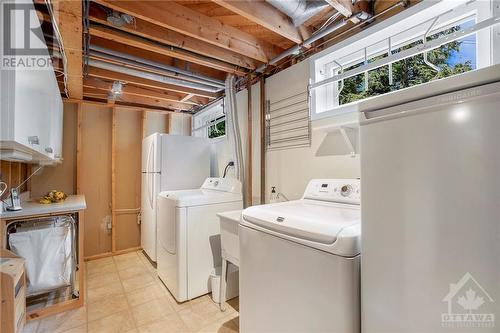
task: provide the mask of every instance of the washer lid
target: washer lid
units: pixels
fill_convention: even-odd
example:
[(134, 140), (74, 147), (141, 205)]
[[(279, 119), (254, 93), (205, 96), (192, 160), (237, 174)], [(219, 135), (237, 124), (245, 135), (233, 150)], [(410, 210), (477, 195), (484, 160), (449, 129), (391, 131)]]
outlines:
[(360, 223), (361, 219), (359, 206), (355, 205), (343, 204), (304, 199), (288, 202), (250, 207), (242, 212), (243, 218), (241, 224), (271, 234), (336, 254), (347, 256), (353, 256), (359, 254)]
[(241, 201), (243, 196), (240, 194), (228, 192), (224, 192), (216, 190), (198, 189), (194, 189), (192, 190), (185, 190), (167, 191), (159, 193), (159, 198), (163, 198), (175, 201), (175, 205), (178, 207), (195, 206), (230, 202)]

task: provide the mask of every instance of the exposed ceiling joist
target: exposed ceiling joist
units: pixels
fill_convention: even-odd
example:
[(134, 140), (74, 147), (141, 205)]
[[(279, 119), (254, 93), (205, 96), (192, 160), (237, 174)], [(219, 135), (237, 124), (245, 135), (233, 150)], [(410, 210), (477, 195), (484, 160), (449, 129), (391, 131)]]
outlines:
[[(257, 62), (253, 59), (221, 48), (188, 36), (183, 35), (177, 32), (138, 18), (136, 18), (133, 24), (116, 27), (117, 29), (145, 38), (164, 44), (169, 45), (223, 61), (243, 68), (254, 69), (257, 67)], [(107, 21), (107, 16), (105, 12), (98, 9), (94, 6), (90, 7), (89, 19), (94, 22), (113, 27), (113, 25)]]
[[(128, 85), (127, 84), (122, 87), (122, 93), (124, 94), (142, 97), (147, 97), (159, 99), (172, 102), (176, 102), (185, 104), (188, 108), (193, 105), (197, 105), (197, 103), (190, 101), (185, 101), (183, 97), (178, 94), (174, 94), (159, 90), (148, 88), (144, 88)], [(109, 92), (111, 88), (114, 81), (104, 80), (90, 77), (85, 79), (84, 83), (84, 87), (91, 88), (100, 89), (105, 90)]]
[(188, 102), (193, 96), (192, 94), (188, 94), (183, 98), (182, 98), (181, 102)]
[(325, 1), (331, 6), (345, 17), (349, 17), (351, 16), (353, 12), (353, 8), (352, 4), (350, 0), (323, 0)]
[(126, 74), (119, 73), (108, 70), (93, 67), (89, 67), (88, 76), (93, 77), (115, 81), (119, 81), (133, 84), (138, 86), (151, 88), (156, 89), (161, 89), (174, 92), (186, 94), (192, 94), (198, 96), (204, 97), (210, 99), (214, 99), (218, 97), (218, 94), (198, 90), (190, 88), (173, 85), (154, 81), (145, 79), (138, 77)]
[(211, 0), (216, 3), (246, 18), (251, 21), (268, 29), (295, 43), (300, 44), (302, 40), (300, 33), (287, 16), (272, 6), (265, 2), (244, 0), (239, 1), (229, 0)]
[(151, 42), (143, 38), (103, 26), (92, 25), (89, 30), (90, 35), (113, 41), (119, 43), (134, 47), (156, 53), (169, 56), (183, 60), (199, 64), (205, 66), (215, 68), (222, 71), (239, 75), (245, 75), (247, 71), (244, 71), (238, 67), (224, 62), (213, 59), (211, 59), (178, 49), (173, 49), (169, 47)]
[(186, 35), (252, 58), (261, 62), (265, 62), (277, 55), (280, 51), (278, 48), (255, 37), (230, 26), (224, 25), (220, 21), (178, 4), (172, 1), (165, 2), (155, 1), (127, 1), (93, 0), (102, 5), (113, 9), (153, 23)]
[[(114, 103), (117, 104), (121, 102), (124, 103), (128, 103), (144, 105), (150, 107), (162, 108), (172, 110), (186, 111), (190, 109), (185, 104), (162, 100), (154, 98), (147, 97), (122, 94), (114, 99)], [(105, 89), (93, 88), (85, 86), (84, 89), (84, 96), (102, 99), (110, 100), (108, 97), (108, 93)]]
[(63, 45), (67, 60), (67, 86), (69, 97), (79, 99), (83, 97), (83, 80), (82, 57), (82, 6), (80, 1), (68, 1), (58, 1), (53, 3), (56, 22), (59, 28), (64, 45)]

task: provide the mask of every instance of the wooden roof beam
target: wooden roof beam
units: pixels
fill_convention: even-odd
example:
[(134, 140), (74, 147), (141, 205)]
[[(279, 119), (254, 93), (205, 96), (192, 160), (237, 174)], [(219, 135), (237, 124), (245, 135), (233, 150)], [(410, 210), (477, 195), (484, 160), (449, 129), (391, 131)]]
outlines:
[(212, 93), (195, 89), (168, 84), (151, 80), (145, 79), (127, 74), (119, 73), (112, 71), (98, 68), (94, 67), (89, 67), (88, 76), (98, 78), (110, 80), (115, 81), (120, 81), (143, 87), (164, 90), (185, 94), (191, 94), (209, 99), (213, 99), (218, 98), (219, 94)]
[(226, 8), (237, 14), (242, 16), (251, 21), (268, 29), (297, 44), (299, 44), (303, 41), (298, 30), (287, 16), (266, 2), (243, 0), (211, 0), (221, 6)]
[(224, 62), (196, 55), (192, 53), (181, 50), (176, 50), (169, 47), (151, 42), (143, 38), (103, 26), (92, 25), (89, 29), (90, 36), (95, 36), (148, 51), (164, 55), (199, 64), (205, 66), (217, 69), (222, 71), (239, 75), (245, 75), (247, 72), (238, 67)]
[[(130, 103), (144, 105), (151, 107), (162, 108), (170, 110), (175, 110), (186, 111), (190, 109), (190, 106), (186, 106), (185, 104), (167, 101), (154, 98), (137, 96), (122, 94), (113, 101), (117, 104), (121, 102), (126, 103)], [(95, 88), (85, 87), (84, 90), (84, 96), (91, 97), (108, 100), (108, 92), (103, 89), (99, 89)]]
[(67, 59), (67, 86), (69, 97), (72, 98), (81, 99), (83, 95), (83, 79), (82, 56), (82, 3), (79, 1), (64, 0), (66, 1), (57, 1), (53, 2), (57, 25), (60, 31)]
[(106, 13), (95, 6), (90, 7), (89, 19), (94, 22), (111, 27), (145, 38), (164, 44), (180, 48), (205, 56), (213, 58), (244, 68), (251, 69), (255, 69), (258, 64), (255, 60), (243, 55), (238, 54), (188, 36), (183, 35), (179, 33), (147, 21), (136, 18), (133, 24), (116, 27), (107, 21), (107, 17)]
[(225, 25), (217, 20), (171, 1), (124, 1), (102, 0), (94, 0), (94, 2), (113, 9), (156, 24), (177, 32), (252, 58), (261, 62), (265, 62), (279, 54), (281, 50), (272, 45), (261, 40), (247, 33), (241, 31), (233, 27)]
[[(124, 94), (142, 97), (156, 98), (157, 99), (173, 102), (177, 102), (181, 103), (186, 104), (186, 106), (198, 105), (199, 104), (191, 101), (184, 101), (184, 98), (180, 95), (175, 95), (170, 93), (166, 91), (162, 91), (149, 88), (145, 88), (137, 87), (126, 84), (122, 87), (122, 93)], [(84, 87), (91, 88), (99, 89), (103, 90), (110, 91), (114, 81), (100, 79), (89, 77), (84, 80)]]
[(328, 4), (336, 10), (346, 18), (351, 16), (353, 12), (353, 8), (352, 3), (350, 0), (325, 0)]

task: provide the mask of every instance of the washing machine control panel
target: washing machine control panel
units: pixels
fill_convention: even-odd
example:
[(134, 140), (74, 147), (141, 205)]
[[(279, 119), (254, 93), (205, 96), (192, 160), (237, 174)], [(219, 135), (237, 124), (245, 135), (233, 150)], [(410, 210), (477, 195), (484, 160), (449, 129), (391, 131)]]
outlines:
[(314, 179), (309, 182), (303, 197), (304, 199), (308, 199), (353, 204), (360, 204), (361, 191), (360, 186), (360, 179)]

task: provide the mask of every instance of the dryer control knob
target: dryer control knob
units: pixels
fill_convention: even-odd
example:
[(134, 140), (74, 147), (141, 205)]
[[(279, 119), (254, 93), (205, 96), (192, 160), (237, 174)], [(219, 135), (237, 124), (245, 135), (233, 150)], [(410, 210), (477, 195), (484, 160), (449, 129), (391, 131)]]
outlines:
[(347, 197), (352, 193), (353, 189), (351, 185), (345, 185), (341, 187), (341, 194), (343, 197)]

